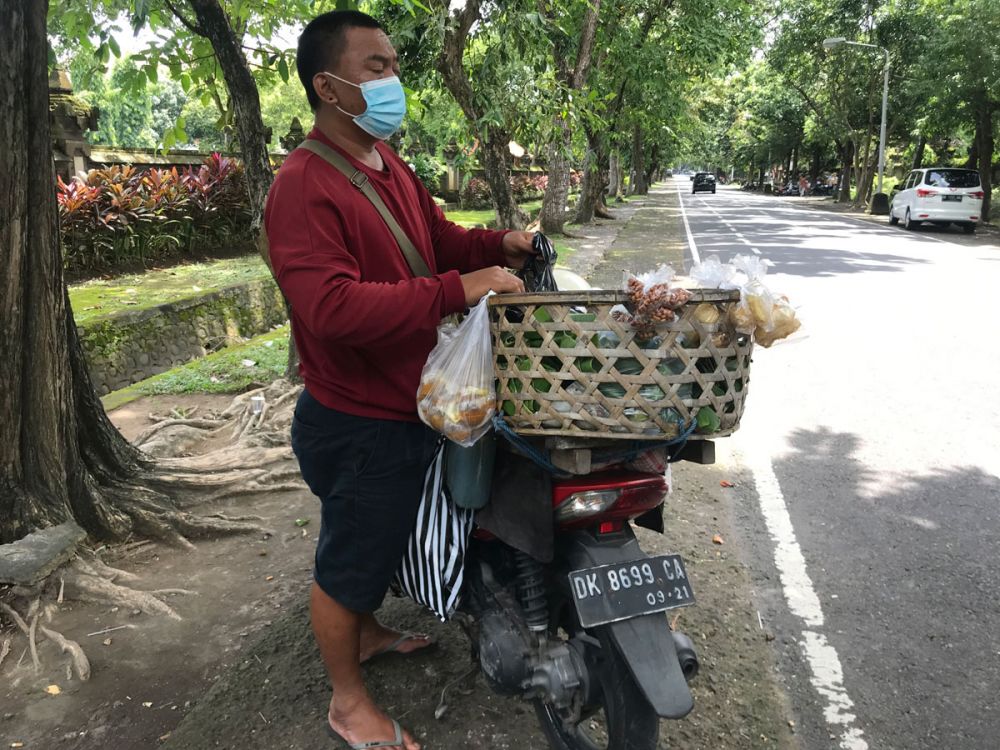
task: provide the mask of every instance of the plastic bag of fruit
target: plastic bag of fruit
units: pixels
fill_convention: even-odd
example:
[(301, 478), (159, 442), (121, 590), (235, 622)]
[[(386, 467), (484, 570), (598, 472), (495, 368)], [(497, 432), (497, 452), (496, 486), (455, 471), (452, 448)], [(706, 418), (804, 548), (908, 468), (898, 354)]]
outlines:
[(476, 443), (490, 428), (496, 407), (492, 349), (487, 302), (491, 293), (481, 300), (460, 324), (444, 323), (438, 329), (438, 343), (431, 352), (423, 369), (417, 396), (418, 413), (423, 422), (459, 445), (469, 447)]

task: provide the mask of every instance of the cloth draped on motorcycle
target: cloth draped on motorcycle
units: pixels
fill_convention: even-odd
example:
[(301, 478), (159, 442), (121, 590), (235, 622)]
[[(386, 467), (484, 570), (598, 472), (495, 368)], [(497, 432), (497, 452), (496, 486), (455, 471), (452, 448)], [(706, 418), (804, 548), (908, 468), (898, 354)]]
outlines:
[(442, 621), (447, 621), (453, 616), (457, 608), (464, 579), (465, 558), (474, 524), (475, 511), (459, 507), (453, 502), (446, 480), (446, 459), (445, 440), (441, 439), (426, 474), (415, 526), (397, 574), (396, 583), (401, 590), (414, 601), (427, 607)]

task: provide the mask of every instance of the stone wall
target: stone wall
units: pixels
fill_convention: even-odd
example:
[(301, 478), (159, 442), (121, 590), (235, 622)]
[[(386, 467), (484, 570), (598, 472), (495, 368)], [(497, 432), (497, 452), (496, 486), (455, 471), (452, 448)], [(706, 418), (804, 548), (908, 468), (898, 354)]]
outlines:
[(245, 338), (264, 333), (287, 321), (283, 300), (273, 280), (267, 279), (141, 310), (122, 312), (89, 321), (78, 328), (94, 385), (99, 395), (104, 395), (182, 364)]

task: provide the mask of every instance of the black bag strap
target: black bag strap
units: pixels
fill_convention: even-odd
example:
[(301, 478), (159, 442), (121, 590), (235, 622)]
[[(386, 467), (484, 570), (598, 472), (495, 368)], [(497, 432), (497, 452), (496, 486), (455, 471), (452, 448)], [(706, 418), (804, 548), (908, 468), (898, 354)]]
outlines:
[(395, 219), (382, 199), (374, 189), (365, 173), (359, 169), (355, 169), (345, 157), (325, 144), (315, 139), (306, 139), (299, 146), (321, 157), (344, 175), (372, 203), (395, 238), (400, 249), (412, 272), (415, 277), (430, 277), (431, 273), (424, 259)]

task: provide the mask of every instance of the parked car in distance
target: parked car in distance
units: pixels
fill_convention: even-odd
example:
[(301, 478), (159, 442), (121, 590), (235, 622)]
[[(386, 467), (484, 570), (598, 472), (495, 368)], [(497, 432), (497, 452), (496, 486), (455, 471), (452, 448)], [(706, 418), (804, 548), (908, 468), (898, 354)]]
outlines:
[(889, 224), (895, 225), (901, 222), (906, 229), (914, 229), (922, 222), (930, 222), (940, 226), (956, 223), (967, 233), (973, 233), (980, 218), (984, 193), (979, 173), (975, 170), (937, 167), (912, 170), (907, 178), (893, 194), (890, 205)]
[(698, 172), (693, 177), (692, 194), (700, 192), (710, 192), (714, 194), (716, 191), (716, 180), (713, 174), (704, 172)]

